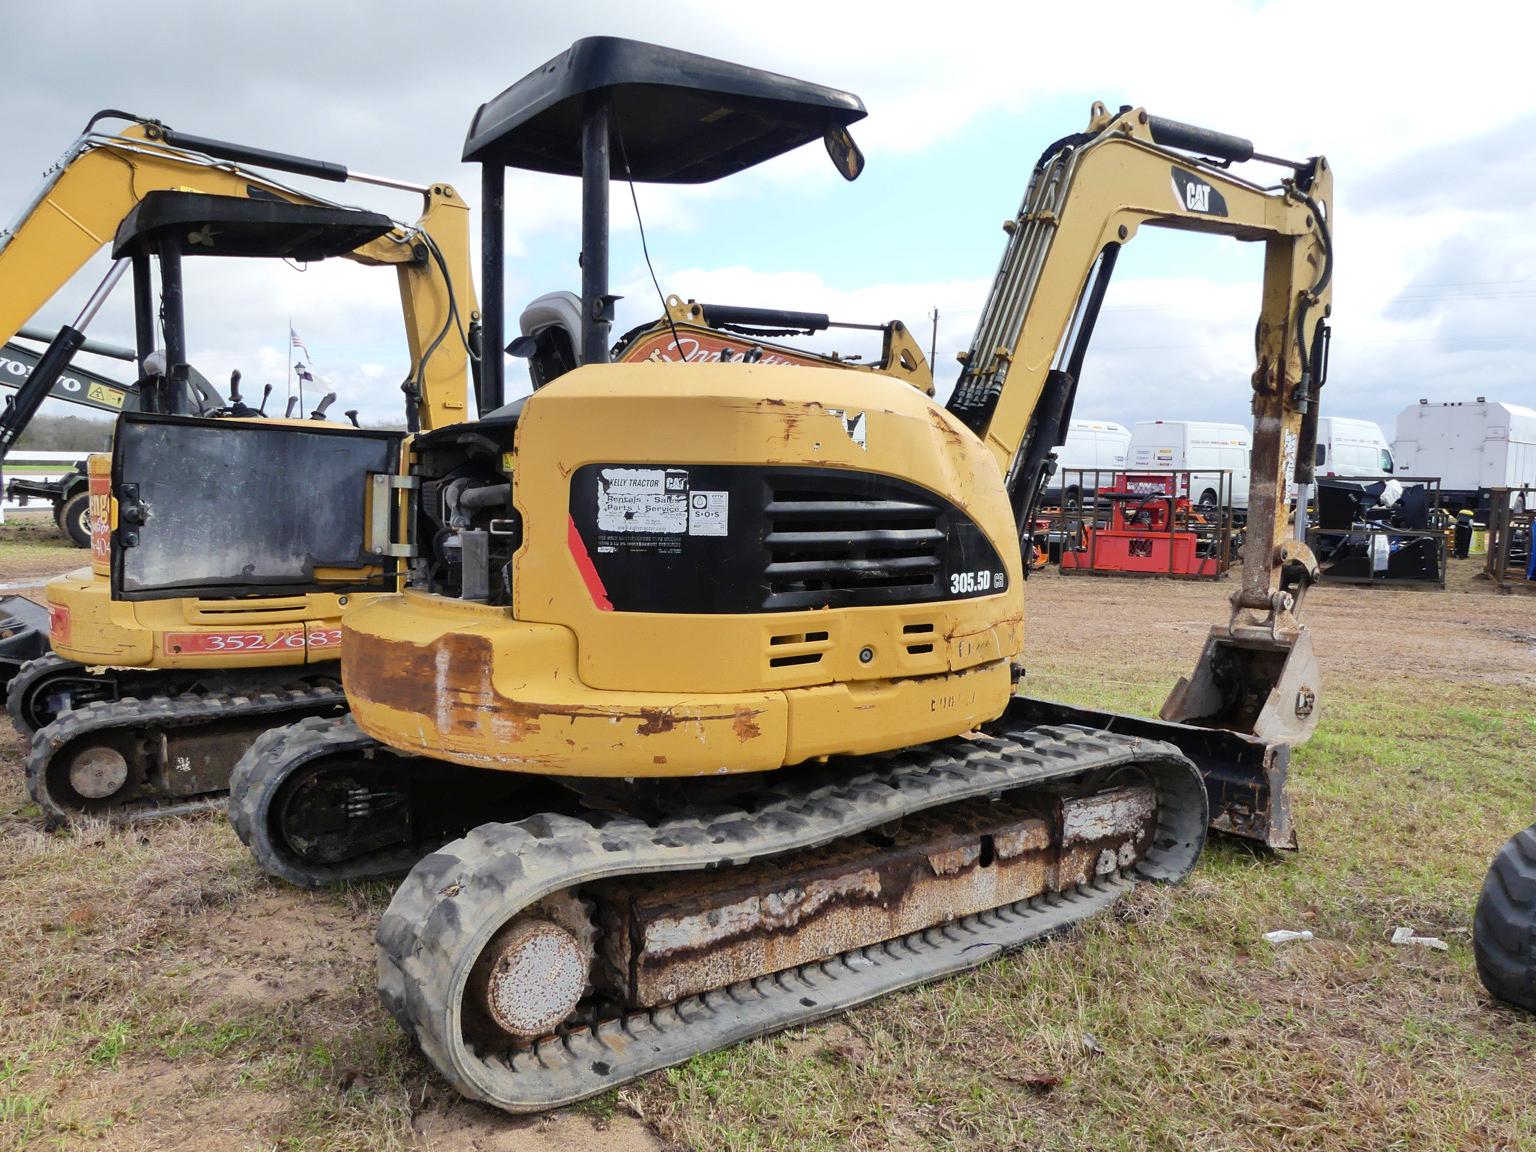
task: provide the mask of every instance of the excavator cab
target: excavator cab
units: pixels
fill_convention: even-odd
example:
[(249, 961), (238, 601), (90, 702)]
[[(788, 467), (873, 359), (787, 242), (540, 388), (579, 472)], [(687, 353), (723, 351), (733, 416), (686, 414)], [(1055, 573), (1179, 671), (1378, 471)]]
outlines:
[[(243, 198), (162, 189), (148, 193), (120, 223), (113, 246), (113, 259), (130, 261), (134, 273), (135, 321), (139, 363), (144, 374), (139, 386), (146, 411), (166, 413), (205, 413), (222, 406), (222, 400), (187, 362), (182, 260), (189, 256), (281, 259), (308, 262), (344, 255), (391, 232), (395, 225), (387, 216), (358, 209), (289, 203), (281, 199)], [(151, 268), (152, 258), (159, 266), (160, 306), (157, 324)]]
[[(394, 562), (364, 540), (369, 494), (366, 476), (397, 471), (401, 433), (345, 430), (323, 421), (325, 401), (316, 410), (319, 422), (223, 420), (188, 415), (223, 410), (220, 397), (201, 394), (187, 359), (181, 264), (185, 257), (278, 258), (307, 263), (344, 255), (389, 233), (396, 226), (386, 215), (354, 209), (173, 191), (150, 192), (124, 219), (115, 238), (113, 257), (133, 263), (145, 411), (120, 416), (112, 461), (112, 489), (118, 500), (117, 527), (110, 544), (113, 597), (125, 600), (162, 599), (191, 595), (260, 596), (386, 591), (394, 586)], [(156, 325), (149, 276), (151, 257), (159, 265), (162, 347), (153, 347)], [(236, 515), (227, 514), (232, 493), (261, 492)]]
[[(483, 346), (491, 350), (504, 346), (501, 267), (504, 239), (504, 172), (508, 167), (582, 178), (582, 289), (579, 299), (562, 292), (539, 298), (524, 315), (523, 336), (510, 350), (533, 358), (535, 383), (541, 385), (569, 365), (608, 363), (614, 298), (609, 291), (609, 194), (612, 180), (692, 185), (719, 180), (820, 138), (843, 177), (854, 180), (864, 163), (847, 129), (867, 114), (861, 101), (850, 93), (752, 68), (655, 45), (611, 37), (589, 37), (482, 105), (471, 122), (462, 159), (482, 165)], [(505, 402), (502, 358), (486, 356), (482, 365), (480, 412), (489, 412)]]

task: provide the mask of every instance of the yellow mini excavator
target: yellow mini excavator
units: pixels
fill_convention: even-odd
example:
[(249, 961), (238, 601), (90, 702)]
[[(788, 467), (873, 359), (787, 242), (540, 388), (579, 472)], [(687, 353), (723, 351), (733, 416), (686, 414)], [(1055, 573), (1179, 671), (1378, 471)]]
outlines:
[[(469, 331), (478, 320), (468, 262), (468, 208), (449, 185), (415, 186), (349, 172), (342, 166), (179, 133), (155, 121), (138, 119), (116, 134), (97, 127), (122, 113), (100, 113), (55, 166), (13, 227), (0, 234), (0, 334), (10, 335), (105, 243), (112, 243), (113, 264), (74, 325), (62, 327), (0, 419), (0, 442), (14, 440), (84, 341), (84, 329), (129, 267), (133, 273), (137, 360), (143, 374), (132, 390), (135, 422), (117, 433), (132, 444), (138, 472), (115, 484), (117, 457), (95, 456), (89, 462), (93, 527), (92, 565), (47, 584), (51, 652), (18, 667), (5, 696), (11, 720), (34, 738), (27, 767), (29, 789), (50, 823), (85, 814), (141, 817), (220, 805), (230, 769), (249, 742), (266, 727), (343, 710), (337, 663), (340, 614), (349, 603), (398, 588), (397, 559), (386, 554), (357, 555), (351, 547), (368, 496), (349, 481), (357, 468), (397, 470), (401, 433), (370, 431), (324, 422), (333, 395), (320, 399), (309, 419), (270, 419), (241, 400), (236, 372), (227, 404), (189, 364), (183, 305), (183, 260), (226, 256), (311, 261), (334, 257), (397, 269), (411, 363), (403, 388), (412, 427), (431, 429), (466, 419)], [(420, 193), (425, 211), (413, 226), (287, 188), (243, 164), (335, 180), (364, 180)], [(282, 471), (263, 485), (241, 472), (241, 453), (268, 456), (269, 443), (281, 455)], [(189, 447), (180, 420), (205, 434)]]
[[(543, 297), (511, 350), (532, 357), (537, 390), (472, 422), (415, 437), (407, 475), (366, 478), (391, 544), (415, 552), (409, 588), (346, 613), (341, 658), (350, 716), (304, 720), (258, 739), (230, 781), (234, 825), (267, 869), (302, 884), (386, 874), (416, 860), (378, 927), (381, 996), (440, 1071), (464, 1094), (514, 1112), (566, 1103), (693, 1055), (970, 967), (1107, 907), (1137, 880), (1177, 881), (1199, 857), (1210, 812), (1270, 839), (1287, 749), (1316, 722), (1316, 670), (1296, 611), (1314, 568), (1304, 547), (1288, 541), (1285, 498), (1316, 415), (1330, 294), (1329, 169), (1322, 157), (1288, 163), (1273, 188), (1250, 183), (1222, 165), (1261, 158), (1245, 140), (1096, 104), (1086, 130), (1052, 144), (1034, 170), (954, 396), (941, 407), (889, 337), (880, 372), (785, 362), (765, 337), (823, 326), (806, 313), (672, 305), (659, 323), (611, 347), (607, 244), (609, 179), (685, 183), (718, 179), (820, 138), (845, 177), (863, 165), (846, 129), (865, 112), (852, 94), (630, 40), (584, 39), (479, 109), (464, 150), (483, 170), (484, 347), (500, 348), (502, 191), (507, 166), (582, 177), (582, 292), (561, 306)], [(1050, 471), (1115, 255), (1144, 224), (1197, 230), (1265, 244), (1265, 273), (1253, 382), (1254, 444), (1248, 545), (1231, 621), (1214, 630), (1194, 676), (1173, 694), (1161, 723), (1076, 710), (1016, 696), (1025, 637), (1021, 534)], [(501, 396), (501, 358), (486, 356), (480, 386), (488, 402)], [(492, 810), (464, 782), (509, 780)], [(481, 825), (443, 847), (438, 834), (453, 823)]]

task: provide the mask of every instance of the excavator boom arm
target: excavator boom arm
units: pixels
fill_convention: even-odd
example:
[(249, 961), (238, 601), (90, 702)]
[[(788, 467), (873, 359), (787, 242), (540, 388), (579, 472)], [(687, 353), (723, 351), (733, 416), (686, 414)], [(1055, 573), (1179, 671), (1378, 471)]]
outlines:
[[(87, 130), (48, 171), (29, 204), (11, 226), (0, 231), (0, 343), (11, 338), (101, 248), (111, 242), (121, 221), (151, 192), (170, 189), (249, 199), (278, 199), (301, 205), (336, 207), (331, 202), (294, 190), (236, 164), (165, 142), (167, 131), (155, 122), (140, 122), (112, 135)], [(414, 225), (403, 225), (347, 254), (346, 258), (365, 264), (397, 267), (412, 365), (406, 386), (421, 425), (427, 429), (466, 418), (468, 331), (478, 318), (469, 262), (467, 206), (450, 185), (436, 184), (424, 190), (424, 213)], [(251, 156), (276, 155), (247, 150)]]
[[(1119, 249), (1145, 225), (1224, 235), (1265, 244), (1265, 268), (1252, 387), (1254, 427), (1248, 525), (1242, 584), (1233, 613), (1251, 610), (1286, 616), (1294, 611), (1295, 568), (1310, 568), (1303, 546), (1287, 543), (1287, 488), (1296, 474), (1305, 413), (1316, 409), (1311, 363), (1319, 322), (1329, 314), (1332, 258), (1328, 216), (1333, 176), (1324, 158), (1314, 157), (1277, 188), (1263, 188), (1158, 143), (1170, 124), (1133, 109), (1112, 116), (1097, 104), (1088, 131), (1049, 151), (1037, 166), (1018, 216), (1007, 225), (1010, 238), (949, 407), (982, 437), (1015, 489), (1037, 483), (1027, 466), (1059, 442), (1107, 273)], [(1247, 142), (1174, 124), (1174, 139), (1232, 149)], [(1060, 396), (1051, 405), (1052, 370)]]

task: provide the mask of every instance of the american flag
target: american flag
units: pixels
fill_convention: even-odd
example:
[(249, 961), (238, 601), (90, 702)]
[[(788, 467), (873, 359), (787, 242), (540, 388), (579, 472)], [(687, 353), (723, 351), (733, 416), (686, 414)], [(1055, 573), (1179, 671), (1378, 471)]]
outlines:
[(302, 351), (305, 359), (312, 360), (312, 356), (301, 338), (290, 325), (291, 348)]

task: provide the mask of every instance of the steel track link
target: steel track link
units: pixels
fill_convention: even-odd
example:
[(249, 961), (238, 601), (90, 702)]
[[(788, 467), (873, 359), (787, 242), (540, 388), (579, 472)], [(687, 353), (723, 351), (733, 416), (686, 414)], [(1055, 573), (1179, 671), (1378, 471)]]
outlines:
[(42, 811), (46, 826), (57, 827), (83, 815), (103, 816), (114, 821), (130, 822), (184, 815), (222, 807), (225, 803), (223, 790), (192, 798), (162, 797), (141, 798), (120, 807), (107, 806), (100, 810), (75, 807), (68, 798), (55, 795), (49, 785), (50, 768), (64, 752), (76, 750), (84, 740), (122, 731), (159, 731), (215, 722), (258, 721), (263, 732), (292, 718), (347, 705), (341, 688), (315, 685), (306, 688), (245, 693), (227, 692), (134, 698), (90, 703), (66, 712), (34, 734), (26, 766), (26, 782), (29, 793)]
[(271, 823), (272, 806), (284, 784), (316, 759), (333, 755), (364, 754), (394, 755), (389, 750), (361, 732), (350, 715), (339, 717), (312, 717), (264, 732), (247, 750), (232, 771), (228, 804), (229, 818), (237, 834), (266, 872), (299, 887), (312, 889), (352, 881), (388, 878), (403, 874), (440, 842), (415, 844), (379, 852), (360, 860), (341, 864), (313, 864), (295, 858), (274, 835)]
[[(1134, 877), (1172, 883), (1189, 872), (1205, 841), (1207, 810), (1204, 784), (1193, 764), (1169, 744), (1087, 729), (1044, 727), (1005, 734), (952, 740), (869, 758), (859, 774), (803, 792), (782, 786), (760, 793), (756, 806), (676, 818), (654, 826), (628, 817), (599, 822), (548, 813), (509, 824), (486, 824), (420, 861), (397, 891), (377, 930), (382, 1001), (443, 1075), (464, 1095), (512, 1112), (535, 1111), (572, 1102), (700, 1053), (841, 1011), (897, 989), (967, 968), (1096, 913), (1130, 888)], [(615, 876), (721, 867), (821, 845), (939, 805), (1133, 767), (1153, 779), (1158, 798), (1158, 823), (1148, 855), (1130, 869), (1076, 890), (1003, 907), (776, 975), (701, 994), (660, 1009), (632, 1013), (521, 1049), (479, 1050), (468, 1045), (461, 1030), (461, 1005), (471, 970), (488, 941), (520, 911), (548, 894)]]

